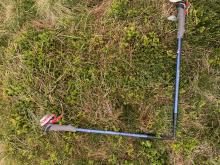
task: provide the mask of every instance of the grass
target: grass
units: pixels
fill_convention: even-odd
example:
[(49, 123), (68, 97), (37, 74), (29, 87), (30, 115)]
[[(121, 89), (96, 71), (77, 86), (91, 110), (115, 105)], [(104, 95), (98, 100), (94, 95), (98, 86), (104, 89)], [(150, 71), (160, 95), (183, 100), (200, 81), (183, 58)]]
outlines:
[(175, 72), (176, 30), (176, 23), (167, 22), (166, 18), (175, 8), (165, 0), (151, 1), (139, 0), (135, 1), (125, 0), (90, 0), (80, 1), (60, 0), (56, 1), (48, 0), (26, 0), (16, 1), (8, 0), (0, 3), (0, 53), (0, 71), (1, 75), (0, 88), (0, 126), (1, 156), (7, 164), (55, 164), (195, 164), (211, 164), (216, 165), (220, 163), (219, 154), (219, 132), (220, 74), (219, 11), (220, 5), (217, 0), (210, 2), (193, 0), (190, 13), (187, 17), (187, 29), (184, 42), (181, 76), (180, 105), (180, 113), (177, 137), (177, 141), (148, 141), (136, 139), (110, 136), (67, 133), (54, 133), (44, 134), (39, 125), (39, 118), (48, 113), (64, 114), (63, 124), (72, 124), (78, 127), (134, 132), (139, 133), (149, 132), (163, 134), (169, 134), (171, 127), (172, 100)]

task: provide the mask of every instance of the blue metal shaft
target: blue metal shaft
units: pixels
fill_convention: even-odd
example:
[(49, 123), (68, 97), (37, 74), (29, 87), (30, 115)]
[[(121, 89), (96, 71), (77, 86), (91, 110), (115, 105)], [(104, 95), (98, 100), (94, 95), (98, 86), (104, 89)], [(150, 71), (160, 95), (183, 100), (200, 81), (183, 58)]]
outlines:
[(174, 103), (173, 116), (173, 134), (174, 138), (176, 134), (177, 120), (178, 111), (179, 97), (179, 92), (180, 76), (180, 71), (181, 59), (182, 43), (182, 38), (178, 38), (178, 48), (177, 52), (176, 67), (176, 74), (175, 89)]
[(141, 138), (150, 139), (159, 139), (158, 137), (145, 134), (137, 134), (133, 133), (117, 132), (113, 131), (97, 130), (89, 129), (75, 128), (76, 133), (77, 132), (92, 133), (100, 134), (111, 135), (117, 135), (131, 137)]

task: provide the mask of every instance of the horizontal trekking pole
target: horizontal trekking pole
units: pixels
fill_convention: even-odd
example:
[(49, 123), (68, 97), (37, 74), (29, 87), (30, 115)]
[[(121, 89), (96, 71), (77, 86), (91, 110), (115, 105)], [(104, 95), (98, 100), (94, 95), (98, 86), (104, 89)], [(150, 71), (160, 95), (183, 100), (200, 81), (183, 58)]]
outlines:
[(54, 124), (60, 121), (63, 115), (58, 116), (58, 117), (54, 114), (47, 114), (49, 115), (45, 115), (40, 121), (40, 125), (44, 128), (45, 132), (53, 131), (62, 132), (75, 132), (90, 133), (95, 134), (112, 135), (124, 136), (129, 137), (142, 138), (150, 140), (158, 139), (159, 140), (171, 140), (172, 138), (167, 136), (162, 137), (158, 137), (151, 134), (140, 134), (136, 133), (120, 132), (112, 131), (100, 130), (90, 129), (78, 128), (74, 127), (71, 125), (66, 125)]
[(51, 131), (66, 132), (77, 132), (90, 133), (97, 134), (112, 135), (116, 135), (130, 137), (140, 138), (149, 139), (167, 139), (167, 140), (170, 138), (166, 137), (157, 137), (152, 135), (144, 134), (129, 133), (125, 132), (108, 131), (104, 130), (97, 130), (91, 129), (77, 128), (70, 125), (65, 125), (53, 124), (49, 124), (45, 126), (45, 131), (47, 132)]

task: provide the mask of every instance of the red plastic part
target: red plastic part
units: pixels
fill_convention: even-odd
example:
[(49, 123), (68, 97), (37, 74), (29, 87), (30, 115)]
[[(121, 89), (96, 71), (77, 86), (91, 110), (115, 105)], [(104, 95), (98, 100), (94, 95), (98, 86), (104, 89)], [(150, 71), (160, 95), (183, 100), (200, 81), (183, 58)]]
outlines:
[(191, 5), (190, 2), (186, 1), (185, 3), (186, 7), (185, 13), (186, 15), (189, 14), (189, 9)]
[(56, 116), (55, 114), (54, 117), (52, 120), (50, 120), (51, 125), (52, 124), (54, 124), (58, 122), (62, 119), (63, 115), (61, 115), (57, 117)]

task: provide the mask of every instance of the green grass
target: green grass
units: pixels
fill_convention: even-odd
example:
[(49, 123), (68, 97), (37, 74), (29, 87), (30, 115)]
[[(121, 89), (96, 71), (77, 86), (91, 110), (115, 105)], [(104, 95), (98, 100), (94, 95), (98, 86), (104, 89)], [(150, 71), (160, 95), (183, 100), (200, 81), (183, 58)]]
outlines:
[(180, 111), (177, 137), (177, 141), (148, 141), (137, 139), (99, 135), (92, 135), (76, 133), (53, 133), (45, 134), (39, 126), (39, 121), (41, 117), (48, 113), (64, 114), (63, 124), (71, 124), (77, 127), (133, 132), (140, 133), (149, 132), (161, 134), (170, 134), (171, 127), (174, 81), (175, 77), (176, 23), (167, 22), (166, 18), (170, 11), (171, 4), (164, 0), (153, 1), (137, 0), (112, 0), (81, 1), (59, 0), (55, 2), (51, 0), (26, 0), (16, 1), (9, 0), (0, 3), (0, 72), (1, 76), (0, 87), (0, 142), (5, 146), (1, 150), (0, 159), (4, 158), (5, 164), (66, 164), (123, 164), (127, 165), (138, 164), (211, 164), (216, 165), (220, 163), (219, 127), (220, 79), (220, 42), (219, 10), (220, 5), (217, 0), (210, 2), (193, 0), (190, 13), (187, 17), (187, 24), (183, 47), (183, 55), (181, 72)]

